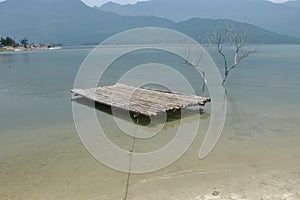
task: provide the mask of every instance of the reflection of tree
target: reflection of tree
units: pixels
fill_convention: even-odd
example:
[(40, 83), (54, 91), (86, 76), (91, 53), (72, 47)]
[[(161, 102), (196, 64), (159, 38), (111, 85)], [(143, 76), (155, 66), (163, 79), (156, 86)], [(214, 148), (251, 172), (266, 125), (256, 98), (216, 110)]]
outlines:
[(22, 56), (23, 54), (22, 58), (23, 56), (24, 63), (30, 63), (30, 58), (28, 53), (23, 53)]
[(234, 97), (233, 97), (229, 94), (227, 94), (228, 109), (227, 116), (227, 123), (229, 128), (232, 135), (228, 138), (238, 140), (244, 140), (248, 138), (246, 137), (250, 137), (253, 136), (253, 132), (260, 133), (261, 129), (258, 125), (260, 120), (256, 117), (258, 116), (252, 116), (247, 110), (247, 109), (242, 106), (236, 101)]
[(7, 68), (12, 68), (14, 65), (13, 66), (14, 60), (15, 55), (13, 54), (7, 53), (9, 54), (2, 54), (0, 57), (0, 64), (6, 64)]

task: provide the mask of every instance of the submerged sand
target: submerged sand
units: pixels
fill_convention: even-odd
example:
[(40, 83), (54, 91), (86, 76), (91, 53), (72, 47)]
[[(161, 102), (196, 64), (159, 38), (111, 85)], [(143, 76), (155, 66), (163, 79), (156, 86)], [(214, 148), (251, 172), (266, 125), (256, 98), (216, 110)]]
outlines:
[[(223, 133), (217, 145), (211, 154), (203, 160), (198, 160), (198, 152), (205, 133), (204, 128), (200, 130), (195, 142), (185, 155), (172, 165), (157, 172), (131, 176), (128, 196), (128, 200), (203, 200), (207, 199), (292, 200), (299, 200), (300, 170), (300, 133), (299, 122), (300, 116), (299, 45), (271, 46), (260, 47), (259, 52), (237, 69), (228, 82), (228, 106), (227, 119)], [(1, 75), (0, 160), (0, 200), (54, 200), (58, 199), (69, 200), (120, 200), (124, 197), (127, 174), (121, 173), (106, 167), (94, 159), (81, 144), (73, 123), (69, 90), (72, 87), (77, 68), (91, 49), (75, 47), (58, 53), (4, 54), (1, 58)], [(118, 129), (107, 121), (103, 121), (109, 138), (126, 147), (128, 140), (119, 134)], [(162, 146), (161, 141), (171, 139), (178, 123), (174, 121), (168, 125), (169, 129), (157, 141), (146, 148), (153, 149)], [(147, 61), (148, 54), (138, 54), (139, 59)], [(100, 114), (99, 121), (106, 120), (107, 116)], [(134, 63), (129, 59), (124, 62), (135, 67)], [(138, 143), (137, 148), (141, 149), (145, 145)], [(122, 68), (116, 68), (115, 75)], [(207, 117), (203, 117), (205, 122), (207, 128)]]
[[(171, 166), (157, 172), (131, 176), (128, 199), (133, 200), (196, 200), (225, 199), (242, 200), (246, 199), (295, 200), (300, 198), (300, 158), (298, 152), (300, 153), (299, 136), (295, 134), (282, 135), (266, 134), (258, 136), (234, 136), (231, 128), (225, 127), (224, 133), (214, 151), (206, 159), (198, 160), (197, 155), (203, 136), (199, 136), (191, 148), (184, 156)], [(9, 133), (3, 133), (0, 148), (1, 169), (0, 174), (0, 199), (61, 199), (96, 200), (123, 199), (128, 174), (121, 173), (104, 166), (93, 158), (83, 147), (77, 135), (73, 124), (61, 127), (41, 128), (25, 131), (21, 134)]]

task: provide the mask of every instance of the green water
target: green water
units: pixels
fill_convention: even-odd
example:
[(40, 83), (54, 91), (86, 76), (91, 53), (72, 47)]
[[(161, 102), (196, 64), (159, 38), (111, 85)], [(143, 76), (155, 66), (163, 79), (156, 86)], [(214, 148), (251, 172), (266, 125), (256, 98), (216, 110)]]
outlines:
[[(93, 158), (84, 148), (79, 139), (73, 122), (71, 97), (70, 93), (78, 68), (93, 47), (68, 47), (55, 51), (45, 51), (10, 53), (0, 53), (0, 191), (0, 199), (121, 199), (125, 188), (127, 174), (120, 173), (104, 166)], [(211, 155), (203, 160), (197, 160), (197, 154), (209, 121), (209, 106), (204, 110), (205, 114), (201, 116), (203, 127), (190, 150), (176, 163), (158, 172), (142, 175), (133, 175), (131, 182), (133, 186), (150, 177), (158, 177), (166, 173), (173, 174), (191, 170), (231, 168), (247, 162), (244, 167), (256, 165), (264, 168), (273, 167), (289, 161), (297, 155), (300, 141), (299, 129), (300, 111), (300, 46), (294, 45), (270, 45), (268, 46), (259, 46), (257, 52), (242, 63), (240, 67), (233, 71), (226, 85), (228, 92), (228, 108), (227, 119), (222, 137)], [(149, 58), (149, 52), (142, 52), (139, 56), (140, 60), (132, 62), (130, 58), (125, 59), (121, 62), (125, 69), (130, 66), (145, 63), (154, 58), (160, 62), (182, 69), (182, 63), (180, 59), (153, 52)], [(112, 123), (110, 114), (102, 111), (97, 111), (99, 122), (105, 124), (106, 134), (117, 144), (126, 148), (130, 140)], [(153, 139), (150, 143), (137, 143), (137, 151), (143, 151), (160, 147), (172, 139), (180, 120), (170, 120), (164, 129), (165, 134)], [(120, 72), (113, 68), (102, 81), (106, 83), (114, 82)], [(183, 70), (194, 84), (197, 93), (201, 93), (200, 88), (201, 84), (196, 81), (193, 71)], [(221, 60), (213, 51), (209, 50), (217, 64), (221, 64)], [(185, 118), (186, 123), (195, 119), (193, 115)], [(160, 188), (167, 187), (162, 182)], [(130, 191), (132, 195), (137, 191)]]

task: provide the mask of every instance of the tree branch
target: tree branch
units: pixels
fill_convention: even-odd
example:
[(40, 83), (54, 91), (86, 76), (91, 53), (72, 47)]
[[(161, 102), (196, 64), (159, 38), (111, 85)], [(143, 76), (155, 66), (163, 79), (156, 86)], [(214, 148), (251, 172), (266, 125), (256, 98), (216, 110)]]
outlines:
[[(251, 49), (247, 51), (244, 51), (244, 49), (247, 45), (248, 36), (245, 32), (242, 27), (238, 28), (237, 28), (232, 24), (226, 24), (225, 26), (225, 30), (221, 30), (218, 26), (212, 33), (211, 36), (213, 41), (216, 45), (217, 52), (220, 54), (223, 59), (225, 71), (223, 80), (222, 84), (224, 84), (228, 77), (230, 72), (231, 71), (238, 66), (239, 63), (244, 59), (256, 52), (256, 50), (255, 49)], [(223, 50), (223, 47), (225, 42), (227, 42), (233, 45), (233, 59), (230, 66), (228, 66), (228, 57)]]

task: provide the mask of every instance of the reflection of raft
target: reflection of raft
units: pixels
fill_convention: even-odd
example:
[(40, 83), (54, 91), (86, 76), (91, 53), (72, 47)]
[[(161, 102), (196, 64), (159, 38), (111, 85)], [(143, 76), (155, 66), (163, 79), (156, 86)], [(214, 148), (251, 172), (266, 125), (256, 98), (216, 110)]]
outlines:
[(190, 94), (174, 93), (166, 91), (150, 89), (148, 88), (141, 88), (118, 83), (110, 86), (86, 89), (74, 89), (70, 91), (75, 94), (99, 103), (122, 109), (128, 110), (135, 113), (144, 115), (149, 116), (155, 116), (161, 113), (165, 112), (178, 110), (186, 107), (199, 105), (204, 106), (207, 102), (211, 102), (209, 98), (192, 95)]

